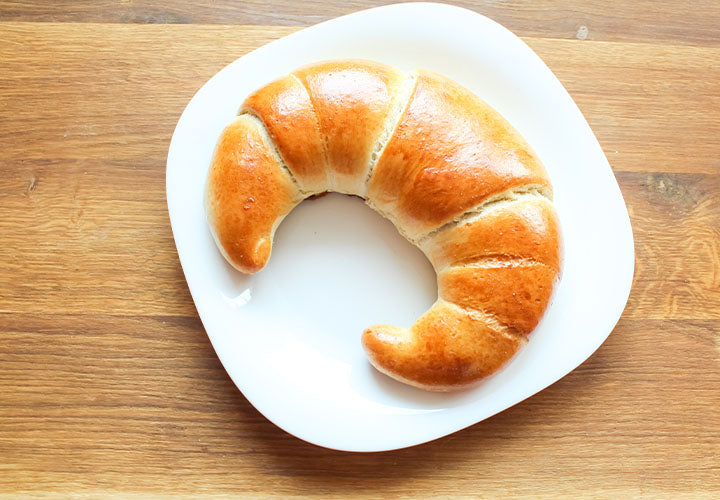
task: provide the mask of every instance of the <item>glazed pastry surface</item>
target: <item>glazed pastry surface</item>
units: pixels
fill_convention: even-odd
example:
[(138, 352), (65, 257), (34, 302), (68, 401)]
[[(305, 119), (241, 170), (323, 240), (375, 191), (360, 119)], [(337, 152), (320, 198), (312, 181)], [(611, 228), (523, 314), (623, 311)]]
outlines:
[(337, 60), (306, 66), (261, 88), (246, 99), (237, 118), (221, 133), (206, 183), (206, 210), (211, 229), (222, 255), (239, 271), (252, 274), (262, 269), (270, 257), (273, 235), (281, 220), (304, 198), (330, 190), (363, 197), (368, 205), (392, 221), (402, 234), (425, 253), (438, 274), (438, 301), (409, 328), (386, 325), (371, 326), (362, 333), (362, 342), (370, 362), (380, 371), (400, 381), (426, 390), (445, 391), (469, 387), (501, 368), (527, 340), (545, 312), (561, 271), (561, 240), (558, 219), (552, 203), (552, 188), (542, 163), (521, 135), (496, 111), (464, 87), (446, 77), (422, 69), (406, 75), (393, 67), (367, 60)]

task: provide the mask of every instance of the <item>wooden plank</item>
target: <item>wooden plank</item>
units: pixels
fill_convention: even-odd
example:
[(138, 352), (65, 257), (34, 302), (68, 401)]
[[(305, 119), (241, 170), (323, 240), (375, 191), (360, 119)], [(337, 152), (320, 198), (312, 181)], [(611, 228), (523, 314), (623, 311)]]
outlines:
[(717, 455), (720, 439), (718, 349), (717, 336), (720, 320), (623, 320), (607, 342), (590, 360), (558, 383), (506, 412), (440, 441), (392, 453), (352, 454), (323, 450), (293, 438), (269, 423), (242, 398), (224, 373), (196, 318), (25, 314), (0, 314), (0, 399), (3, 409), (0, 415), (0, 492), (52, 492), (58, 496), (124, 494), (232, 495), (283, 498), (314, 493), (332, 497), (393, 498), (482, 495), (491, 498), (522, 498), (530, 495), (548, 498), (637, 496), (709, 498), (720, 490)]
[[(167, 147), (177, 119), (194, 92), (222, 67), (254, 48), (293, 31), (293, 28), (92, 25), (0, 23), (0, 107), (7, 118), (0, 122), (0, 158), (32, 159), (39, 158), (105, 158), (124, 159), (158, 154)], [(587, 117), (615, 170), (716, 173), (719, 167), (717, 138), (720, 134), (720, 115), (711, 111), (720, 108), (720, 64), (720, 48), (704, 48), (528, 39), (530, 44), (558, 76)]]
[(131, 314), (180, 314), (191, 316), (196, 314), (176, 254), (165, 203), (164, 170), (161, 160), (138, 160), (128, 162), (96, 161), (4, 162), (0, 190), (1, 207), (0, 232), (8, 244), (0, 246), (0, 310), (7, 311)]
[(720, 86), (720, 54), (713, 49), (638, 44), (599, 43), (527, 39), (527, 43), (538, 53), (567, 89), (589, 122), (615, 171), (719, 173), (720, 169), (718, 138), (720, 134)]
[[(0, 187), (0, 231), (5, 242), (0, 248), (0, 310), (8, 312), (54, 312), (168, 315), (196, 316), (177, 257), (165, 205), (163, 150), (153, 158), (123, 161), (79, 160), (70, 161), (4, 160)], [(626, 317), (710, 319), (720, 319), (720, 208), (716, 200), (720, 189), (720, 175), (619, 172), (618, 178), (630, 212), (634, 231), (637, 258), (633, 290), (625, 313)]]
[[(455, 0), (450, 3), (476, 11), (493, 19), (522, 36), (574, 39), (715, 45), (720, 44), (720, 9), (714, 0), (697, 0), (680, 12), (681, 7), (674, 1), (639, 0), (634, 2), (597, 2), (590, 0), (541, 0), (532, 2), (480, 0)], [(117, 2), (109, 0), (65, 0), (50, 2), (39, 0), (0, 0), (0, 20), (70, 22), (190, 24), (222, 24), (306, 26), (356, 11), (394, 2), (386, 0), (347, 0), (342, 2), (274, 0), (252, 0), (240, 2), (233, 0), (203, 0), (187, 3), (170, 0), (144, 0)]]
[(154, 156), (164, 162), (170, 137), (182, 111), (193, 95), (214, 73), (248, 51), (295, 30), (291, 28), (265, 29), (253, 27), (78, 25), (23, 23), (19, 24), (3, 23), (0, 27), (0, 109), (4, 118), (0, 128), (1, 158), (44, 159), (75, 159), (104, 158), (123, 159)]
[[(111, 306), (117, 314), (195, 315), (177, 260), (165, 208), (164, 165), (169, 140), (180, 113), (195, 90), (220, 67), (241, 54), (289, 30), (233, 27), (82, 25), (4, 23), (0, 51), (0, 165), (4, 174), (0, 179), (0, 230), (10, 244), (1, 246), (0, 311), (106, 313)], [(617, 173), (632, 216), (638, 254), (635, 288), (626, 313), (633, 317), (720, 318), (719, 253), (720, 206), (713, 201), (718, 191), (720, 115), (709, 111), (720, 107), (720, 73), (707, 65), (720, 49), (538, 40), (530, 40), (575, 96), (603, 144)], [(632, 78), (618, 80), (615, 73), (632, 70)], [(195, 46), (192, 62), (183, 57)]]
[(720, 190), (720, 175), (648, 173), (621, 173), (616, 174), (630, 214), (635, 241), (636, 265), (632, 291), (624, 315), (633, 318), (720, 318), (720, 205), (717, 201)]

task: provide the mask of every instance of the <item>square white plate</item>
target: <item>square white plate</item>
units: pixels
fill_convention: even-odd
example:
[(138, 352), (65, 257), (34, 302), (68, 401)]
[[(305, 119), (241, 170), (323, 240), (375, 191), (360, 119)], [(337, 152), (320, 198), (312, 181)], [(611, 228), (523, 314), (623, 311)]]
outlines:
[[(394, 5), (359, 12), (305, 29), (248, 53), (222, 70), (197, 92), (180, 119), (171, 142), (167, 164), (167, 201), (177, 249), (193, 299), (211, 341), (226, 370), (248, 400), (271, 421), (293, 435), (323, 447), (355, 451), (379, 451), (405, 447), (436, 439), (478, 422), (521, 401), (560, 379), (589, 357), (609, 335), (620, 316), (629, 295), (634, 265), (634, 249), (628, 213), (608, 162), (590, 128), (566, 90), (536, 54), (516, 36), (493, 21), (468, 10), (445, 5), (423, 3)], [(434, 302), (437, 292), (433, 270), (422, 254), (402, 238), (390, 223), (354, 198), (334, 195), (302, 204), (280, 225), (269, 266), (254, 276), (243, 276), (226, 264), (209, 234), (202, 202), (205, 178), (217, 137), (250, 92), (304, 64), (320, 60), (349, 57), (374, 59), (403, 69), (426, 68), (456, 79), (500, 111), (528, 140), (546, 166), (554, 186), (555, 202), (563, 229), (565, 254), (563, 276), (547, 314), (526, 345), (506, 367), (473, 390), (451, 394), (429, 393), (399, 384), (375, 372), (366, 360), (360, 344), (361, 331), (371, 324), (388, 323), (407, 327)]]

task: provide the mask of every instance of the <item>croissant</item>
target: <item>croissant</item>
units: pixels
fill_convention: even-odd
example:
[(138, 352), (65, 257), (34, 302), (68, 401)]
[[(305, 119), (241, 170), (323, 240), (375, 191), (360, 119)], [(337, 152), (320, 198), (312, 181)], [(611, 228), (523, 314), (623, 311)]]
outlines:
[(363, 331), (362, 342), (370, 362), (378, 370), (402, 382), (428, 390), (446, 391), (469, 387), (501, 368), (517, 351), (543, 315), (560, 275), (561, 259), (559, 224), (551, 199), (552, 188), (543, 165), (527, 143), (498, 112), (458, 83), (430, 71), (418, 70), (407, 75), (390, 66), (367, 60), (338, 60), (308, 65), (259, 89), (245, 100), (237, 118), (221, 133), (208, 174), (205, 197), (207, 215), (214, 239), (226, 260), (242, 273), (255, 273), (264, 267), (270, 256), (274, 232), (284, 217), (304, 198), (329, 191), (361, 196), (368, 205), (393, 222), (401, 234), (425, 253), (437, 272), (439, 299), (409, 329), (386, 325), (374, 325)]

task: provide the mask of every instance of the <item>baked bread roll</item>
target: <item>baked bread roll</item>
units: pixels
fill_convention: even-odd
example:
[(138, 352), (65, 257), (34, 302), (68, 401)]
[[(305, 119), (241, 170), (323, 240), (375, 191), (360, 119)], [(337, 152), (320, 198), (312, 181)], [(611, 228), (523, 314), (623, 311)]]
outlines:
[(552, 189), (544, 167), (529, 145), (500, 114), (471, 92), (446, 77), (422, 69), (407, 75), (392, 67), (367, 60), (339, 60), (309, 65), (269, 84), (247, 97), (236, 119), (222, 132), (209, 171), (205, 194), (207, 217), (218, 248), (234, 267), (245, 274), (262, 270), (270, 256), (274, 231), (285, 216), (303, 199), (329, 190), (363, 197), (368, 205), (393, 222), (402, 234), (425, 253), (437, 272), (439, 297), (436, 303), (408, 329), (384, 324), (368, 327), (361, 336), (369, 361), (380, 371), (407, 384), (429, 390), (444, 391), (469, 387), (498, 370), (514, 355), (543, 316), (560, 273), (561, 261), (559, 224), (551, 199)]

